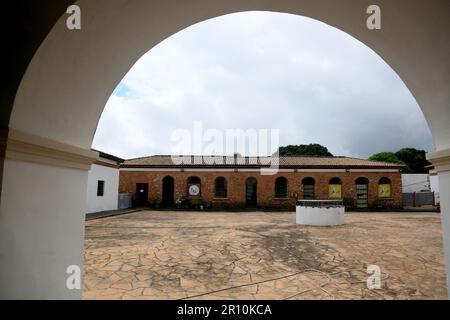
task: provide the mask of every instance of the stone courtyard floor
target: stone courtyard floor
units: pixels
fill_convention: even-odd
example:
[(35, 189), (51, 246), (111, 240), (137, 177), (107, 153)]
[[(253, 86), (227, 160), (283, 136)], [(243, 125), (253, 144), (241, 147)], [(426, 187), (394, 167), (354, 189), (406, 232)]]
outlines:
[[(124, 215), (87, 221), (84, 257), (84, 299), (447, 299), (440, 218), (439, 213), (346, 213), (346, 224), (338, 227), (306, 227), (295, 224), (295, 212), (202, 212), (142, 211)], [(368, 265), (378, 265), (381, 270), (381, 290), (369, 290), (366, 283)]]

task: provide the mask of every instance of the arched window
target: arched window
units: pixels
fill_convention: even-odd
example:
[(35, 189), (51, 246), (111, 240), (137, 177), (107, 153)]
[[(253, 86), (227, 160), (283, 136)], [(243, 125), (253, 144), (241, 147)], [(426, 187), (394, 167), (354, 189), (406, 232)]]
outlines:
[(174, 203), (174, 185), (175, 179), (171, 176), (165, 176), (162, 180), (162, 205), (165, 206), (172, 206)]
[(223, 177), (217, 177), (215, 181), (215, 197), (218, 198), (226, 198), (227, 196), (227, 182), (225, 178)]
[(369, 182), (367, 178), (363, 177), (360, 177), (355, 180), (356, 190), (356, 207), (359, 208), (367, 208), (368, 206), (368, 184)]
[(286, 198), (288, 197), (288, 193), (287, 180), (285, 177), (278, 177), (275, 181), (275, 198)]
[(368, 183), (368, 179), (364, 177), (360, 177), (356, 179), (355, 182), (356, 185), (367, 185)]
[(391, 196), (391, 182), (389, 178), (385, 177), (384, 177), (380, 179), (378, 183), (378, 197), (381, 198), (390, 198)]
[(332, 199), (340, 199), (342, 198), (342, 194), (341, 190), (342, 182), (340, 178), (335, 177), (329, 180), (329, 198)]
[(246, 184), (245, 182), (246, 188), (246, 206), (249, 207), (253, 207), (257, 206), (257, 179), (253, 177), (250, 177), (246, 179)]
[(304, 199), (314, 199), (315, 197), (315, 181), (314, 179), (310, 177), (307, 177), (302, 180), (303, 198)]
[(390, 179), (386, 177), (382, 177), (379, 181), (379, 184), (389, 184), (391, 183)]
[(198, 196), (200, 196), (201, 192), (201, 181), (199, 177), (193, 176), (191, 177), (189, 177), (187, 181), (188, 183), (188, 195), (193, 197)]

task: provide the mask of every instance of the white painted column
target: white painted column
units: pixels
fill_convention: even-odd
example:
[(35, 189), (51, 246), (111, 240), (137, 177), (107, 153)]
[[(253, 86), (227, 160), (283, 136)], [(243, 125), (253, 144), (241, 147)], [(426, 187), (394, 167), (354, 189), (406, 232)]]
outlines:
[(434, 166), (438, 173), (440, 194), (441, 221), (442, 225), (443, 235), (444, 251), (445, 259), (448, 295), (450, 300), (450, 149), (446, 149), (427, 154), (427, 158)]
[(69, 276), (66, 272), (68, 266), (75, 265), (82, 271), (87, 174), (90, 161), (96, 158), (89, 151), (65, 146), (40, 139), (26, 142), (15, 140), (8, 140), (4, 165), (0, 211), (0, 299), (82, 299), (82, 276), (80, 289), (68, 289), (65, 282)]

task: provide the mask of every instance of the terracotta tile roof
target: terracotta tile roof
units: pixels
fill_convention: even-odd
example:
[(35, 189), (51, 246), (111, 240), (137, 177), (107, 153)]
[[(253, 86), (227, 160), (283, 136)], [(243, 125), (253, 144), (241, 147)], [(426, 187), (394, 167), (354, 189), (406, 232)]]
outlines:
[[(214, 167), (254, 167), (269, 166), (272, 161), (277, 161), (277, 158), (268, 157), (216, 156), (180, 156), (157, 155), (126, 160), (122, 163), (121, 167)], [(339, 156), (331, 157), (295, 156), (283, 156), (278, 159), (280, 167), (299, 168), (348, 168), (402, 168), (402, 165), (379, 161), (368, 160), (350, 157)]]

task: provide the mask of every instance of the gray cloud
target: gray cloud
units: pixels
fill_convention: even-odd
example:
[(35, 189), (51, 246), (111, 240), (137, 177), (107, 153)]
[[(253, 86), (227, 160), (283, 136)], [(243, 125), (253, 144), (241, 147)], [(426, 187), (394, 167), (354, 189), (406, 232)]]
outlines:
[(286, 14), (262, 12), (251, 12), (228, 15), (194, 25), (170, 37), (144, 55), (131, 69), (109, 100), (101, 117), (93, 145), (94, 147), (126, 158), (156, 154), (169, 154), (172, 146), (170, 139), (174, 130), (181, 128), (192, 129), (194, 121), (201, 120), (207, 128), (225, 129), (230, 128), (279, 128), (281, 144), (321, 143), (329, 148), (333, 154), (366, 157), (379, 151), (392, 151), (408, 146), (429, 150), (434, 149), (429, 129), (416, 101), (400, 79), (386, 63), (370, 49), (352, 37), (332, 27), (308, 18)]

